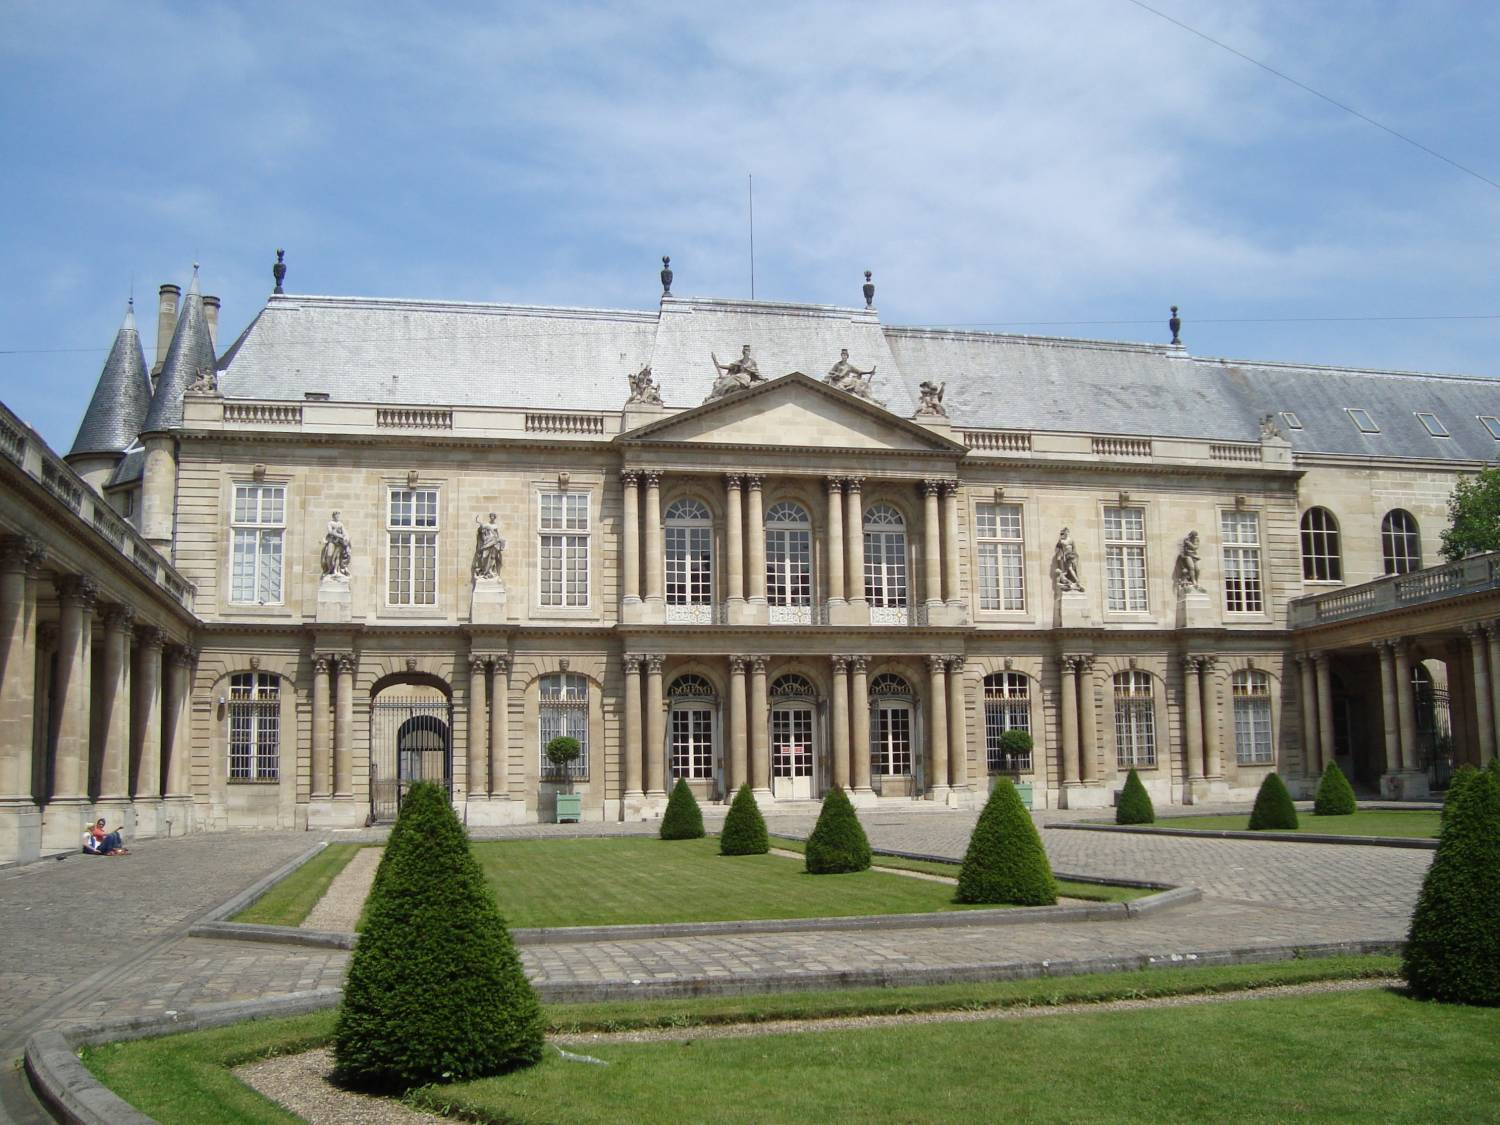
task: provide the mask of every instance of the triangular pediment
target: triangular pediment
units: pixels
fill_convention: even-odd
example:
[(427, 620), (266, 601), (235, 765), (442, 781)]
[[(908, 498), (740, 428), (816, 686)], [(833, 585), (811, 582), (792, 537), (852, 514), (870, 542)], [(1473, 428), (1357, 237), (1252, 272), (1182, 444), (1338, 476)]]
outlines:
[(622, 434), (618, 440), (628, 444), (687, 443), (819, 449), (836, 448), (895, 452), (964, 454), (966, 447), (921, 425), (895, 415), (874, 404), (824, 384), (796, 371)]

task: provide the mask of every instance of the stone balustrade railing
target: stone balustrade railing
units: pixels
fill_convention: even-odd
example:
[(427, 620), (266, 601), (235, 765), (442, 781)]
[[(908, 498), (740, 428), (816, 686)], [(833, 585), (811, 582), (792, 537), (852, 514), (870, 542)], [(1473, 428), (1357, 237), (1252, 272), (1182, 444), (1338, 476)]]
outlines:
[(1295, 599), (1290, 606), (1291, 628), (1304, 628), (1353, 619), (1500, 588), (1500, 552), (1491, 552), (1401, 575), (1392, 575), (1359, 585)]

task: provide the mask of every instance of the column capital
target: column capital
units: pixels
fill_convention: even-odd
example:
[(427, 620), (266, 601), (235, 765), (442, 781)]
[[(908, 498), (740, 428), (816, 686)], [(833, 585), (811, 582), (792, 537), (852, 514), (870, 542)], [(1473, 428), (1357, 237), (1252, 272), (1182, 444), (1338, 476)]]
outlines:
[(850, 657), (841, 655), (834, 655), (830, 658), (833, 671), (835, 675), (847, 675), (850, 662)]
[[(1322, 665), (1326, 665), (1328, 661), (1328, 654), (1320, 650), (1309, 653), (1307, 657), (1315, 666)], [(1394, 647), (1394, 642), (1387, 642)]]
[(768, 662), (766, 657), (762, 656), (755, 656), (750, 659), (752, 674), (762, 676), (766, 675)]
[(868, 659), (865, 655), (852, 655), (848, 657), (850, 663), (851, 671), (855, 674), (863, 674), (867, 671)]
[[(1371, 642), (1371, 647), (1375, 649), (1380, 655), (1382, 659), (1388, 658), (1391, 653), (1391, 642), (1385, 639), (1382, 639)], [(1304, 663), (1308, 658), (1300, 655), (1295, 658), (1299, 664)]]
[(633, 487), (639, 484), (642, 474), (640, 470), (632, 469), (625, 469), (620, 472), (620, 479), (622, 484)]
[(468, 660), (468, 664), (471, 674), (484, 674), (488, 660), (485, 655), (477, 654), (471, 654)]
[(956, 497), (962, 483), (956, 479), (945, 479), (940, 482), (942, 491), (944, 497)]
[(649, 654), (644, 657), (648, 672), (654, 676), (660, 676), (662, 672), (664, 660), (664, 654)]
[(26, 535), (8, 535), (0, 539), (0, 571), (11, 572), (21, 571), (28, 572), (35, 568), (45, 554), (45, 550), (39, 539)]
[(1095, 655), (1087, 653), (1072, 654), (1076, 672), (1081, 673), (1091, 671), (1095, 662)]
[(99, 589), (94, 579), (87, 575), (67, 575), (60, 578), (56, 584), (61, 601), (75, 604), (87, 611), (92, 611), (97, 600)]
[(648, 489), (659, 489), (663, 474), (661, 470), (644, 470), (642, 475)]
[(1075, 674), (1077, 665), (1077, 658), (1070, 655), (1059, 656), (1059, 667), (1063, 675), (1068, 676)]
[(842, 493), (845, 486), (845, 478), (839, 476), (831, 475), (826, 478), (826, 484), (829, 495)]
[(313, 671), (315, 676), (321, 676), (328, 673), (330, 666), (330, 657), (325, 654), (314, 654), (312, 660)]
[(107, 632), (118, 632), (129, 636), (133, 629), (135, 614), (135, 610), (133, 606), (122, 604), (111, 604), (104, 609), (102, 614)]
[(947, 656), (940, 654), (932, 654), (927, 657), (928, 670), (931, 674), (935, 674), (946, 671)]
[(851, 494), (860, 494), (862, 491), (863, 478), (856, 476), (843, 477), (843, 488), (846, 493)]
[(509, 672), (511, 663), (509, 655), (499, 654), (493, 654), (489, 658), (492, 671), (496, 673), (505, 674)]
[(140, 647), (162, 649), (165, 643), (165, 634), (163, 630), (155, 625), (145, 624), (135, 629), (135, 637)]
[(1182, 665), (1185, 672), (1190, 675), (1196, 675), (1201, 672), (1203, 662), (1201, 657), (1194, 655), (1189, 655), (1182, 658)]
[(640, 673), (642, 664), (644, 658), (638, 654), (625, 654), (622, 659), (623, 669), (627, 675)]
[(751, 492), (759, 492), (762, 488), (763, 479), (762, 475), (747, 473), (743, 478), (746, 489)]
[(346, 674), (353, 674), (356, 670), (357, 665), (355, 657), (353, 653), (340, 653), (333, 655), (333, 659), (336, 663), (337, 670), (341, 675)]
[(943, 480), (932, 478), (934, 479), (924, 479), (921, 483), (920, 487), (925, 496), (929, 496), (936, 497), (941, 495), (944, 484)]
[(967, 664), (967, 660), (966, 656), (960, 655), (951, 655), (946, 658), (947, 662), (947, 669), (950, 674), (963, 674), (966, 670)]
[(169, 658), (172, 664), (182, 667), (190, 667), (197, 662), (198, 650), (189, 645), (175, 644), (169, 647), (168, 652)]
[(1479, 622), (1473, 622), (1463, 626), (1463, 631), (1471, 640), (1471, 642), (1479, 643), (1489, 634), (1490, 628), (1487, 624)]
[(741, 489), (743, 484), (743, 474), (737, 473), (726, 473), (723, 478), (726, 486), (729, 490), (737, 491)]
[(744, 676), (746, 668), (749, 658), (744, 656), (735, 655), (729, 657), (730, 671), (732, 675)]
[[(1389, 643), (1393, 651), (1398, 657), (1409, 654), (1410, 644), (1407, 638), (1403, 637), (1390, 639)], [(1326, 654), (1317, 654), (1321, 659), (1326, 659)]]

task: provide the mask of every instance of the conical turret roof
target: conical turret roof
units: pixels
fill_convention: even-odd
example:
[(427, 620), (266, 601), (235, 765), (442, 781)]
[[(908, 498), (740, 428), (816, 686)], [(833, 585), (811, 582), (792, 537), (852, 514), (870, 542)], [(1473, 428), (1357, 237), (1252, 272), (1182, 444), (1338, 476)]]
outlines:
[(136, 439), (147, 415), (151, 400), (151, 389), (142, 347), (134, 316), (132, 300), (116, 336), (68, 456), (124, 452)]
[(216, 370), (216, 362), (212, 341), (204, 312), (202, 296), (195, 263), (192, 280), (177, 319), (176, 325), (148, 411), (142, 432), (155, 432), (179, 427), (183, 417), (183, 397), (188, 386), (194, 382), (198, 372), (203, 369)]

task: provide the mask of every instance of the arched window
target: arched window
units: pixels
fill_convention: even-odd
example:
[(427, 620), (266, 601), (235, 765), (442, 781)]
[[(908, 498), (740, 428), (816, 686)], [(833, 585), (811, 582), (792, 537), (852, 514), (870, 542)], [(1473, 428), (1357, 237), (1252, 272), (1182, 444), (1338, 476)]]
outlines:
[(571, 737), (579, 743), (580, 755), (567, 769), (567, 777), (582, 778), (588, 777), (589, 717), (588, 681), (583, 675), (568, 673), (555, 673), (539, 678), (539, 760), (543, 776), (562, 777), (561, 770), (546, 759), (545, 748), (552, 739), (559, 736)]
[(665, 591), (669, 621), (696, 622), (708, 623), (713, 599), (712, 548), (713, 532), (711, 514), (705, 505), (694, 499), (679, 499), (668, 506), (665, 515)]
[(1031, 731), (1030, 680), (1023, 674), (1015, 672), (998, 672), (984, 677), (985, 730), (988, 768), (991, 773), (1028, 772), (1032, 767), (1032, 753), (1014, 754), (1006, 752), (1002, 744), (1002, 737), (1007, 730)]
[(1385, 574), (1405, 574), (1421, 567), (1420, 537), (1417, 522), (1409, 512), (1401, 509), (1394, 509), (1386, 514), (1382, 521), (1381, 537)]
[(876, 776), (908, 775), (912, 773), (912, 718), (913, 696), (909, 684), (899, 675), (884, 673), (872, 679), (869, 687), (871, 764), (872, 774)]
[[(908, 577), (906, 532), (901, 514), (889, 504), (875, 504), (864, 513), (864, 529), (865, 595), (872, 609), (898, 609), (904, 611), (908, 605)], [(905, 623), (904, 619), (890, 623)]]
[(772, 506), (765, 516), (766, 589), (771, 622), (775, 624), (811, 624), (812, 587), (811, 523), (806, 510), (796, 503), (783, 501)]
[(1342, 581), (1342, 567), (1338, 525), (1331, 512), (1321, 506), (1306, 510), (1301, 520), (1301, 549), (1304, 581)]
[(229, 728), (229, 779), (272, 781), (279, 779), (280, 678), (274, 674), (262, 672), (234, 673), (230, 678), (230, 694), (227, 708)]
[(1117, 755), (1118, 764), (1121, 768), (1140, 767), (1154, 767), (1156, 763), (1153, 686), (1151, 676), (1143, 671), (1131, 670), (1117, 673), (1113, 678)]
[(813, 769), (814, 704), (816, 693), (812, 685), (805, 677), (795, 674), (787, 674), (777, 678), (770, 687), (772, 772), (778, 791), (798, 796), (810, 795)]
[(669, 740), (670, 766), (673, 778), (704, 779), (713, 777), (715, 753), (715, 690), (708, 680), (698, 674), (683, 674), (673, 681), (668, 690), (670, 706)]
[(1273, 763), (1273, 740), (1269, 676), (1265, 672), (1254, 670), (1242, 670), (1234, 673), (1231, 679), (1235, 728), (1236, 759), (1239, 765), (1263, 765)]

